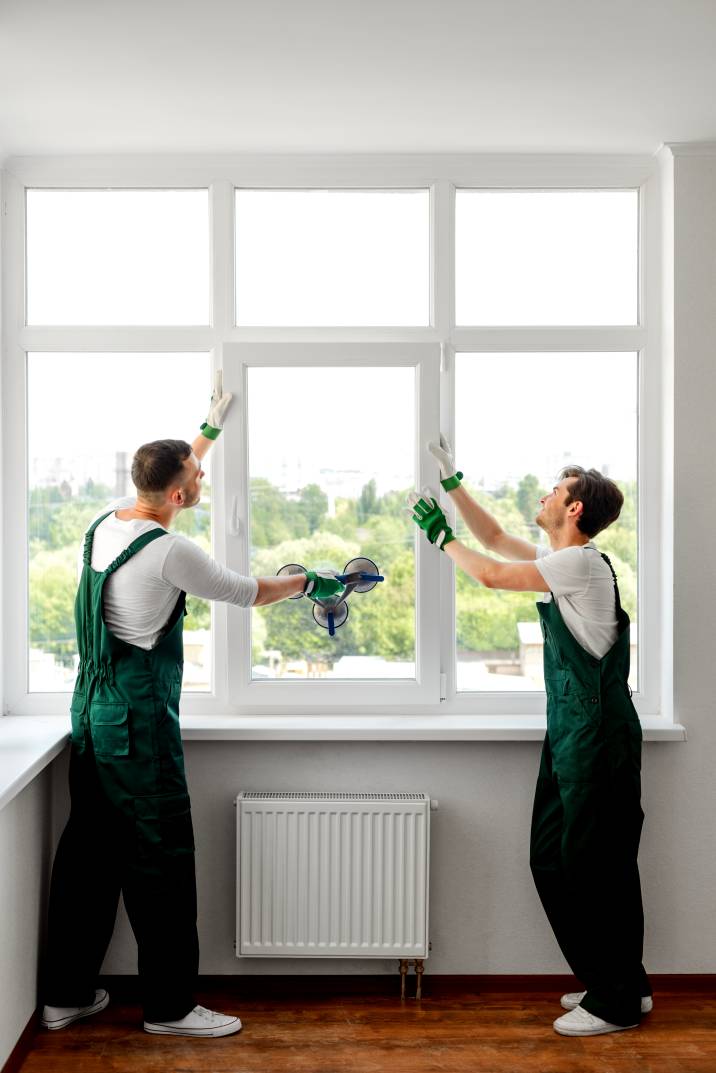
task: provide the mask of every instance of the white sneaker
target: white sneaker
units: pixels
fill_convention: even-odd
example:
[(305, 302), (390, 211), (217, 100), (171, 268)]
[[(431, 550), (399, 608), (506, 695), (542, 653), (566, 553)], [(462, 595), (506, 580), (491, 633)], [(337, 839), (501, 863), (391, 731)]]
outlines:
[(74, 1022), (103, 1010), (109, 1004), (109, 996), (106, 990), (96, 990), (94, 1003), (85, 1007), (56, 1007), (45, 1005), (42, 1012), (41, 1023), (46, 1029), (55, 1030), (63, 1028)]
[(240, 1031), (242, 1024), (238, 1017), (224, 1015), (198, 1005), (183, 1018), (179, 1020), (160, 1023), (144, 1022), (144, 1030), (150, 1033), (200, 1037), (220, 1037), (229, 1035)]
[[(563, 995), (560, 1000), (561, 1005), (564, 1009), (569, 1010), (575, 1009), (586, 995), (586, 990), (581, 992), (569, 993)], [(644, 995), (641, 999), (641, 1012), (644, 1014), (651, 1012), (653, 1008), (653, 997)]]
[(553, 1026), (557, 1033), (568, 1036), (590, 1036), (620, 1031), (635, 1027), (638, 1025), (615, 1025), (593, 1015), (578, 1005), (576, 1008), (554, 1021)]

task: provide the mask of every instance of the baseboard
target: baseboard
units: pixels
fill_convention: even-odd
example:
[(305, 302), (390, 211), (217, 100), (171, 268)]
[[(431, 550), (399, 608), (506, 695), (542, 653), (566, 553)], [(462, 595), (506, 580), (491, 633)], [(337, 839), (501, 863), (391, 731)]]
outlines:
[[(372, 975), (326, 975), (320, 974), (266, 975), (232, 974), (199, 976), (198, 991), (231, 991), (239, 997), (291, 997), (300, 992), (301, 996), (352, 995), (393, 995), (399, 985), (397, 966), (395, 973)], [(578, 981), (570, 974), (545, 974), (533, 975), (499, 974), (480, 975), (430, 974), (427, 968), (423, 980), (423, 992), (426, 997), (448, 995), (452, 993), (474, 993), (562, 992), (580, 989)], [(695, 992), (716, 994), (716, 974), (652, 974), (650, 980), (654, 991), (668, 993)], [(116, 999), (133, 1002), (138, 1000), (138, 978), (134, 976), (102, 976), (101, 983)]]
[(2, 1068), (0, 1073), (17, 1073), (31, 1050), (34, 1039), (38, 1032), (40, 1025), (39, 1014), (36, 1010), (31, 1017), (13, 1049)]

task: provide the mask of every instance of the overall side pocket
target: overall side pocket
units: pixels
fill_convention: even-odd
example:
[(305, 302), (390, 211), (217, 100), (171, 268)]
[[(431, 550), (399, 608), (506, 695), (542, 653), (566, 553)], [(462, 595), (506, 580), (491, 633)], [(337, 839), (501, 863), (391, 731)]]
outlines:
[(129, 754), (128, 703), (119, 701), (113, 702), (95, 700), (91, 702), (89, 711), (90, 727), (95, 754), (100, 757), (123, 757)]

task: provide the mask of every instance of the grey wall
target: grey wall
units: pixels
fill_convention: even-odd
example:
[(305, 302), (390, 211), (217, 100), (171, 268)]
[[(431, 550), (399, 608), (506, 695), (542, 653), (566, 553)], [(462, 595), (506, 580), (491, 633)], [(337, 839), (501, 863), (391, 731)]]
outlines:
[[(528, 840), (532, 793), (540, 752), (537, 743), (451, 743), (447, 744), (205, 743), (187, 744), (187, 769), (194, 803), (203, 973), (276, 972), (395, 972), (395, 962), (236, 960), (233, 950), (235, 907), (235, 812), (232, 802), (239, 789), (264, 788), (290, 789), (425, 790), (439, 800), (439, 811), (432, 814), (431, 937), (433, 948), (427, 971), (438, 973), (555, 973), (567, 971), (547, 926), (528, 869)], [(651, 743), (645, 747), (646, 823), (642, 854), (648, 915), (647, 947), (649, 968), (656, 972), (704, 972), (716, 970), (716, 945), (710, 920), (712, 882), (706, 882), (710, 864), (692, 879), (681, 877), (698, 859), (699, 837), (695, 832), (681, 848), (677, 844), (690, 824), (679, 803), (678, 781), (692, 769), (696, 747), (689, 744)], [(105, 972), (135, 972), (135, 948), (124, 920), (105, 963)]]
[(37, 983), (41, 937), (43, 933), (53, 839), (50, 820), (52, 771), (46, 768), (23, 792), (0, 811), (0, 994), (0, 1065), (1, 1068), (37, 1007)]

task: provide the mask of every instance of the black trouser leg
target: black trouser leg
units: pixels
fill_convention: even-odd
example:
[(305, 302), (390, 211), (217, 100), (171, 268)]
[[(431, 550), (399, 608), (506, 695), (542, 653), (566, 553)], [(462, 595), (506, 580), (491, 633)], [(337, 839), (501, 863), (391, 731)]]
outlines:
[(179, 790), (135, 799), (136, 821), (134, 858), (125, 876), (123, 890), (125, 905), (138, 944), (140, 981), (145, 1020), (154, 1022), (176, 1020), (183, 1017), (196, 1005), (195, 994), (199, 956), (194, 848), (189, 798), (183, 778)]
[(559, 944), (572, 970), (588, 990), (581, 1005), (594, 1014), (614, 1024), (634, 1024), (640, 1020), (640, 996), (650, 991), (642, 963), (643, 915), (636, 857), (642, 818), (637, 787), (626, 784), (559, 783), (552, 772), (549, 746), (546, 741), (536, 792), (531, 844), (531, 865), (537, 889)]
[(570, 895), (567, 887), (562, 858), (562, 843), (564, 820), (563, 806), (555, 778), (552, 774), (549, 755), (549, 745), (545, 743), (535, 795), (532, 820), (530, 854), (530, 865), (536, 888), (558, 944), (574, 975), (580, 980), (584, 979), (584, 966), (580, 961), (580, 929), (584, 924), (574, 900)]
[(185, 854), (163, 876), (131, 875), (123, 887), (124, 902), (138, 944), (139, 958), (138, 963), (144, 1019), (152, 1022), (177, 1020), (185, 1016), (196, 1005), (195, 992), (198, 971), (199, 949), (196, 922), (196, 892), (193, 854)]
[(563, 836), (563, 856), (567, 885), (580, 899), (585, 925), (580, 944), (580, 960), (587, 993), (581, 1005), (593, 1014), (617, 1025), (636, 1024), (641, 1018), (641, 999), (645, 975), (642, 963), (644, 920), (637, 857), (643, 814), (640, 807), (638, 781), (616, 775), (601, 784), (573, 784), (560, 787), (568, 819)]
[(112, 816), (97, 780), (92, 750), (78, 752), (73, 746), (70, 761), (71, 814), (59, 843), (53, 866), (48, 913), (48, 934), (43, 999), (46, 1005), (69, 1007), (90, 1005), (94, 1000), (97, 978), (113, 931), (121, 883), (116, 850), (117, 835)]

